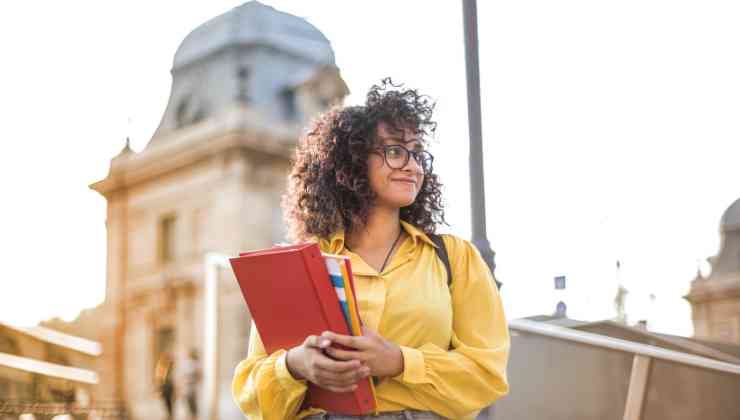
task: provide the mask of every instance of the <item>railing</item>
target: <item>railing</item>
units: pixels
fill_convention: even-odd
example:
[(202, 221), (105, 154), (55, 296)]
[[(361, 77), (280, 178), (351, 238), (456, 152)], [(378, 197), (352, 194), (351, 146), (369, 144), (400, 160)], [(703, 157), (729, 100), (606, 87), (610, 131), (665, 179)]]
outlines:
[(633, 354), (633, 361), (623, 420), (640, 420), (646, 395), (650, 380), (650, 366), (653, 358), (695, 367), (736, 375), (740, 378), (740, 365), (719, 361), (713, 359), (628, 341), (553, 325), (522, 319), (509, 321), (509, 326), (511, 330), (540, 335)]
[(61, 365), (44, 361), (0, 352), (0, 365), (14, 369), (63, 379), (76, 382), (90, 384), (96, 384), (100, 381), (96, 372), (86, 369), (79, 368)]
[(19, 416), (25, 414), (32, 414), (36, 418), (49, 419), (59, 415), (68, 415), (75, 419), (80, 419), (91, 420), (95, 419), (106, 420), (123, 420), (127, 419), (126, 412), (122, 405), (116, 402), (102, 402), (91, 405), (81, 406), (74, 403), (52, 402), (40, 402), (17, 400), (2, 400), (0, 403), (0, 417), (5, 418), (6, 415)]

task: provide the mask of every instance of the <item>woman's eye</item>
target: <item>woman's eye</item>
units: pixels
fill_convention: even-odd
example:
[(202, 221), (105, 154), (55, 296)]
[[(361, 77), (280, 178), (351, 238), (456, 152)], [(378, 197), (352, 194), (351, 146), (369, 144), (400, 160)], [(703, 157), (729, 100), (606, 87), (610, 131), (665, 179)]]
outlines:
[(387, 150), (387, 153), (388, 157), (393, 159), (398, 158), (401, 156), (401, 151), (395, 148), (391, 148)]

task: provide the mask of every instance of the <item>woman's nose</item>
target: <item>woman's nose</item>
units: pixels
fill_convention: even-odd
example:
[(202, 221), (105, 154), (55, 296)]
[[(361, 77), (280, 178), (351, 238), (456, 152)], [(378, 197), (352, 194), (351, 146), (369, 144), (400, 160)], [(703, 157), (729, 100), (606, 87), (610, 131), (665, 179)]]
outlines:
[(423, 174), (424, 173), (423, 169), (420, 164), (417, 160), (413, 155), (409, 155), (409, 158), (406, 164), (402, 169), (405, 171), (409, 171), (411, 172)]

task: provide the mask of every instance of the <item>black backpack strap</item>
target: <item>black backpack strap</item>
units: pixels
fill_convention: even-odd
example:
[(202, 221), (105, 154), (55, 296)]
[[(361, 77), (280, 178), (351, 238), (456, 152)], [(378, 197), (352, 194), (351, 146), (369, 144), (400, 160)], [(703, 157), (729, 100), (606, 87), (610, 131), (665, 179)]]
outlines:
[(448, 253), (445, 244), (441, 235), (433, 234), (429, 234), (428, 236), (436, 246), (435, 251), (437, 255), (442, 262), (446, 269), (447, 275), (447, 281), (448, 287), (451, 287), (452, 279), (452, 273)]

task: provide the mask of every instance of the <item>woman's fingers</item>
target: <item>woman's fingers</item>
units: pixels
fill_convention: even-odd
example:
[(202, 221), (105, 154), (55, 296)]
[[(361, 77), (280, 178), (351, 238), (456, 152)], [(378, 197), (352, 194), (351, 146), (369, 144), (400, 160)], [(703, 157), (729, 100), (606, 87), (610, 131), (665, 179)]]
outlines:
[(344, 387), (354, 385), (359, 381), (369, 376), (370, 372), (368, 367), (363, 367), (361, 368), (339, 373), (330, 371), (320, 370), (316, 371), (316, 379), (322, 384), (330, 386), (335, 386)]
[(358, 351), (344, 350), (332, 347), (330, 347), (325, 350), (331, 357), (335, 359), (344, 361), (353, 360), (359, 360), (365, 362), (366, 360), (366, 355), (363, 353)]
[(306, 338), (304, 342), (304, 346), (318, 349), (322, 349), (326, 348), (331, 345), (331, 340), (325, 337), (319, 336), (311, 335)]
[(359, 369), (361, 366), (361, 362), (357, 360), (333, 360), (320, 353), (315, 359), (314, 363), (319, 369), (335, 373), (342, 373)]
[(344, 386), (349, 386), (366, 377), (370, 374), (370, 369), (357, 360), (339, 361), (331, 359), (319, 351), (315, 351), (312, 360), (312, 368), (314, 373), (314, 377), (321, 385)]
[(321, 338), (329, 339), (332, 343), (336, 343), (359, 350), (364, 350), (368, 348), (369, 344), (367, 338), (360, 336), (352, 336), (337, 334), (330, 331), (326, 331), (322, 333)]
[(342, 384), (350, 384), (355, 383), (360, 380), (370, 375), (370, 369), (366, 367), (362, 367), (354, 370), (339, 373), (333, 372), (328, 372), (329, 379), (338, 382)]
[[(370, 376), (371, 372), (368, 366), (362, 362), (360, 352), (336, 349), (328, 347), (334, 342), (354, 343), (353, 337), (330, 333), (331, 335), (325, 333), (320, 336), (310, 336), (305, 339), (304, 346), (309, 349), (309, 360), (312, 382), (323, 388), (336, 392), (349, 392), (356, 388), (357, 382)], [(333, 338), (338, 338), (337, 342)]]

